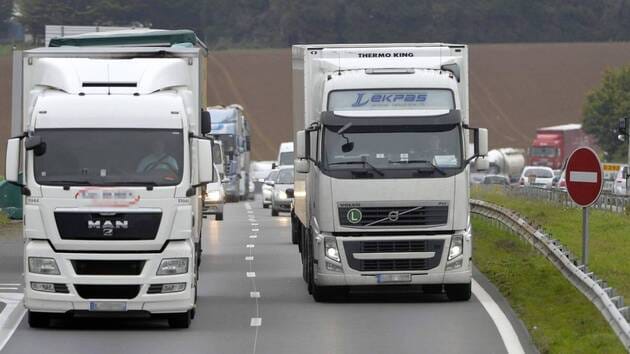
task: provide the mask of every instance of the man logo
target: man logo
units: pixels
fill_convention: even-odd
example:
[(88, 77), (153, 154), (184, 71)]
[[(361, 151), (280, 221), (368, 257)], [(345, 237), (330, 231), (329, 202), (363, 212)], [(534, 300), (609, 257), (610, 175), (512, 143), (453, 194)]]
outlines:
[(357, 224), (361, 222), (362, 218), (362, 212), (359, 210), (361, 209), (353, 208), (347, 212), (347, 220), (352, 224)]
[(99, 220), (88, 220), (88, 229), (101, 229), (103, 233), (103, 236), (113, 236), (115, 229), (128, 229), (128, 220), (117, 220), (113, 221), (107, 220), (103, 221)]

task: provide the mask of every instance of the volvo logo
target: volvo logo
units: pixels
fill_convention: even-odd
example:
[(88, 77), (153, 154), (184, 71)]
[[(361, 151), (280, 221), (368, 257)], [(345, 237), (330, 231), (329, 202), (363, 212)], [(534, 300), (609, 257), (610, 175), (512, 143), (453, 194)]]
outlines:
[(399, 215), (400, 217), (399, 211), (390, 211), (388, 214), (387, 218), (392, 222), (395, 222), (399, 220)]
[(113, 221), (107, 220), (103, 221), (99, 220), (88, 220), (88, 229), (99, 229), (103, 231), (103, 236), (113, 236), (114, 230), (117, 229), (128, 229), (128, 220), (117, 220)]

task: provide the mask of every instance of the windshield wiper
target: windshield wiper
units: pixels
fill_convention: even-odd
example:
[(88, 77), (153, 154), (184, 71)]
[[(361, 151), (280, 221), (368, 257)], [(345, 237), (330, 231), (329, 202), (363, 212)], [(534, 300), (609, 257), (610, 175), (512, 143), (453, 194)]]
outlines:
[(116, 182), (109, 182), (106, 184), (113, 186), (142, 186), (146, 187), (147, 190), (153, 190), (154, 187), (158, 185), (156, 182), (150, 181), (120, 181)]
[(347, 161), (330, 163), (328, 164), (329, 166), (336, 165), (343, 165), (360, 164), (369, 166), (372, 170), (381, 176), (384, 176), (384, 172), (377, 168), (369, 162), (366, 158), (362, 158), (362, 160), (358, 161)]
[[(416, 163), (420, 163), (425, 164), (431, 167), (433, 172), (434, 171), (438, 171), (440, 174), (444, 175), (448, 174), (446, 172), (436, 165), (431, 161), (427, 160), (399, 160), (397, 161), (389, 161), (390, 164), (401, 164)], [(418, 170), (423, 172), (425, 172), (422, 170)]]
[(71, 186), (90, 186), (94, 184), (90, 182), (83, 180), (56, 180), (54, 181), (50, 181), (49, 183), (62, 186), (64, 190), (69, 190)]

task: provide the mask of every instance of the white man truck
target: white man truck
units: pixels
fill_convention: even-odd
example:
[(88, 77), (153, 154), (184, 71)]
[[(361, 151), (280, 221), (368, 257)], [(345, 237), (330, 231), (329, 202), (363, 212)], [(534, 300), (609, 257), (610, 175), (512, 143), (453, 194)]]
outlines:
[(51, 46), (22, 52), (21, 67), (16, 68), (14, 80), (21, 80), (22, 88), (17, 91), (19, 134), (8, 141), (5, 179), (22, 186), (24, 197), (24, 304), (28, 311), (28, 323), (34, 327), (47, 327), (52, 318), (63, 316), (126, 316), (167, 318), (171, 327), (188, 327), (195, 311), (202, 228), (202, 192), (208, 182), (212, 182), (212, 141), (202, 136), (210, 131), (210, 115), (205, 111), (206, 63), (207, 51), (192, 31), (146, 31), (142, 30), (78, 36), (53, 40)]
[(468, 300), (471, 295), (471, 234), (469, 202), (469, 163), (477, 156), (485, 155), (487, 150), (487, 129), (469, 127), (468, 51), (465, 45), (439, 44), (362, 44), (356, 45), (298, 45), (292, 47), (294, 127), (296, 146), (294, 205), (292, 224), (292, 236), (299, 244), (302, 255), (303, 276), (315, 301), (324, 301), (353, 287), (397, 285), (420, 286), (426, 291), (445, 293), (452, 300)]

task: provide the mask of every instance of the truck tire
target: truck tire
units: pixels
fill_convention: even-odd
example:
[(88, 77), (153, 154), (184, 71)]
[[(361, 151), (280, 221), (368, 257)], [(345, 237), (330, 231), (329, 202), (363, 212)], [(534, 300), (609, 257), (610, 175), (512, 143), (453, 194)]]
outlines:
[(265, 209), (268, 209), (269, 208), (269, 204), (267, 204), (263, 202), (262, 206), (264, 210)]
[(172, 328), (178, 328), (182, 329), (185, 328), (189, 328), (189, 327), (191, 323), (191, 316), (190, 311), (189, 311), (182, 313), (178, 313), (169, 315), (168, 320), (169, 326)]
[(299, 243), (300, 229), (300, 221), (294, 216), (296, 215), (292, 215), (291, 218), (292, 223), (291, 226), (291, 238), (292, 244), (296, 245)]
[(28, 311), (28, 323), (31, 328), (47, 328), (50, 324), (50, 314), (47, 313), (37, 312)]
[(215, 220), (220, 221), (224, 220), (223, 219), (223, 213), (219, 213), (215, 215)]
[(447, 296), (450, 301), (468, 301), (471, 297), (471, 283), (464, 284), (446, 284), (445, 289)]
[(272, 208), (271, 212), (271, 216), (275, 217), (278, 216), (279, 216), (279, 212), (275, 209)]

